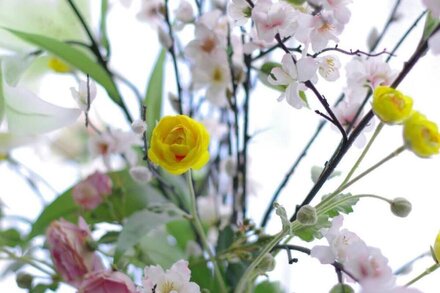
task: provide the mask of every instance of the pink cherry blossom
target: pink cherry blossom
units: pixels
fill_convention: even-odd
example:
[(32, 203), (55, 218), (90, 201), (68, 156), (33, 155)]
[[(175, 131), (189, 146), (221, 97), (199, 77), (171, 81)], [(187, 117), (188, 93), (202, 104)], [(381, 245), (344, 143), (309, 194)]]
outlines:
[(90, 250), (86, 243), (91, 236), (91, 233), (86, 223), (83, 218), (80, 218), (78, 226), (66, 221), (63, 219), (52, 222), (49, 227), (46, 233), (50, 253), (56, 269), (64, 281), (75, 287), (79, 287), (84, 277), (88, 273), (98, 271), (103, 269), (102, 262), (95, 252)]
[(338, 79), (340, 75), (339, 68), (340, 70), (341, 64), (337, 56), (331, 55), (327, 55), (329, 56), (325, 56), (317, 58), (318, 63), (319, 67), (318, 71), (321, 76), (328, 81), (334, 81)]
[(130, 278), (126, 275), (120, 272), (114, 271), (100, 271), (87, 274), (79, 289), (78, 293), (135, 293), (137, 292), (134, 284)]
[(296, 16), (297, 14), (293, 7), (286, 3), (282, 2), (273, 3), (269, 0), (261, 0), (257, 2), (252, 10), (252, 18), (254, 21), (257, 29), (258, 37), (265, 42), (270, 42), (274, 39), (276, 34), (279, 34), (281, 38), (287, 37), (293, 35), (296, 29)]
[(79, 183), (73, 188), (72, 193), (73, 198), (76, 204), (87, 210), (92, 210), (102, 203), (105, 197), (111, 194), (112, 190), (112, 183), (111, 179), (108, 175), (101, 173), (97, 171), (93, 174), (89, 176), (84, 180)]

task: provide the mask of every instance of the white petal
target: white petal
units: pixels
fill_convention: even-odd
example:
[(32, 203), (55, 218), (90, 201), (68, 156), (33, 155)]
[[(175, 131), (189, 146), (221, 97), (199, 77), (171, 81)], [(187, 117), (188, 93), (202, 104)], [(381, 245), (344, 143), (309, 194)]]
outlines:
[(289, 85), (286, 90), (286, 100), (288, 103), (289, 104), (295, 108), (298, 109), (302, 108), (305, 104), (303, 100), (300, 98), (298, 90), (298, 84), (296, 82), (289, 84)]
[(311, 250), (310, 256), (317, 258), (323, 264), (329, 264), (334, 262), (335, 260), (335, 256), (329, 246), (322, 246), (318, 245), (314, 247)]
[(18, 87), (13, 88), (4, 84), (4, 91), (6, 108), (5, 111), (9, 131), (19, 135), (37, 134), (51, 131), (71, 124), (77, 120), (81, 112), (79, 109), (70, 109), (57, 106), (49, 103), (41, 99), (31, 92), (24, 88)]
[(289, 54), (285, 54), (282, 59), (282, 67), (284, 71), (288, 74), (289, 74), (292, 79), (296, 80), (298, 75), (297, 68), (293, 60), (293, 56), (292, 56)]
[(287, 85), (292, 82), (292, 78), (285, 72), (279, 67), (276, 67), (272, 69), (271, 74), (268, 75), (268, 82), (273, 85)]
[(34, 142), (35, 142), (36, 138), (35, 136), (21, 136), (17, 135), (14, 133), (0, 133), (0, 153), (8, 153), (11, 149), (27, 144)]
[(298, 76), (298, 80), (303, 82), (308, 80), (312, 80), (315, 78), (317, 69), (318, 69), (318, 64), (316, 60), (312, 58), (308, 57), (306, 57), (299, 60), (298, 60), (297, 64)]

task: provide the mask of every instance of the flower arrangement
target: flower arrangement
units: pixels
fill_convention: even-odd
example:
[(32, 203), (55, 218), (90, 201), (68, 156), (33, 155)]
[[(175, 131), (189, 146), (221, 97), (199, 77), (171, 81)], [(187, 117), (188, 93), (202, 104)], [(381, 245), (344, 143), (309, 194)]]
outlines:
[[(425, 253), (415, 258), (403, 253), (406, 243), (397, 243), (404, 259), (397, 270), (380, 249), (370, 245), (356, 233), (341, 227), (349, 222), (354, 212), (362, 210), (360, 200), (377, 199), (389, 205), (391, 212), (400, 219), (408, 217), (413, 209), (410, 196), (390, 198), (364, 191), (357, 192), (354, 186), (406, 151), (419, 160), (433, 157), (440, 152), (440, 136), (435, 117), (426, 118), (423, 107), (416, 106), (421, 94), (401, 89), (401, 85), (428, 54), (440, 54), (440, 5), (438, 1), (416, 1), (420, 14), (406, 27), (401, 22), (402, 1), (396, 0), (382, 31), (372, 30), (368, 38), (368, 48), (344, 48), (344, 30), (352, 24), (352, 8), (361, 4), (348, 0), (178, 0), (104, 0), (98, 1), (72, 0), (0, 0), (0, 161), (6, 176), (19, 175), (43, 204), (33, 218), (9, 208), (11, 197), (5, 192), (1, 199), (0, 255), (4, 263), (2, 277), (14, 276), (17, 287), (30, 292), (62, 291), (88, 293), (254, 292), (279, 293), (299, 289), (286, 278), (280, 283), (280, 265), (288, 263), (289, 276), (308, 281), (307, 292), (316, 292), (324, 284), (326, 292), (423, 292), (416, 282), (440, 268), (440, 233), (431, 244), (424, 243)], [(146, 77), (147, 87), (141, 92), (138, 77), (117, 65), (118, 45), (113, 35), (111, 16), (118, 12), (125, 13), (144, 31), (157, 35), (157, 43), (150, 39), (147, 46), (160, 51)], [(250, 159), (274, 160), (286, 141), (259, 152), (253, 148), (273, 126), (268, 120), (283, 120), (284, 115), (304, 115), (319, 124), (301, 123), (301, 128), (315, 132), (283, 177), (272, 179), (284, 162), (277, 167), (254, 166)], [(321, 143), (327, 149), (334, 144), (334, 152), (316, 166), (303, 167), (310, 171), (313, 184), (309, 191), (284, 201), (280, 195), (322, 133), (326, 124), (337, 131), (329, 132), (330, 142)], [(392, 152), (365, 169), (366, 158), (385, 129), (403, 133)], [(330, 284), (315, 282), (326, 278), (299, 270), (307, 261), (336, 272)], [(35, 171), (28, 165), (37, 155), (41, 157), (55, 157), (59, 165), (52, 175), (44, 174), (50, 163)], [(393, 46), (380, 50), (392, 26), (398, 27), (400, 36)], [(427, 255), (431, 257), (428, 267), (419, 273), (407, 271)], [(260, 196), (269, 189), (259, 188), (280, 179), (281, 183), (271, 197)], [(418, 42), (417, 46), (399, 55), (400, 46), (409, 40), (411, 34)], [(40, 96), (54, 91), (57, 86), (62, 93), (55, 101)], [(18, 195), (21, 206), (32, 205), (27, 196)], [(267, 113), (274, 105), (282, 107), (281, 115)], [(253, 103), (264, 100), (264, 107), (255, 111)], [(261, 172), (266, 180), (255, 181), (255, 171)], [(341, 164), (343, 158), (358, 156), (347, 165)], [(414, 184), (423, 184), (423, 179), (414, 174)], [(425, 24), (422, 30), (413, 31), (422, 20)], [(336, 88), (341, 95), (335, 99), (331, 88)], [(410, 187), (411, 183), (403, 181), (394, 184)], [(285, 126), (281, 131), (282, 140), (288, 131)]]

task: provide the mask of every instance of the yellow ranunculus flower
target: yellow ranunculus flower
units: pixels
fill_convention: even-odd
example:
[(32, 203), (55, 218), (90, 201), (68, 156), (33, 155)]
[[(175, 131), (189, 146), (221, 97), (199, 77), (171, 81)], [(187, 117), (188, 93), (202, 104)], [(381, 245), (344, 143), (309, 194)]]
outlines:
[(204, 125), (185, 115), (177, 115), (175, 116), (166, 116), (161, 119), (153, 130), (151, 140), (150, 147), (148, 151), (148, 156), (151, 161), (159, 165), (171, 173), (177, 175), (184, 173), (191, 168), (196, 169), (200, 169), (208, 162), (209, 158), (208, 145), (209, 147), (209, 135)]
[(432, 248), (432, 253), (434, 258), (437, 263), (440, 263), (440, 233), (439, 231), (435, 240), (434, 245)]
[(392, 124), (396, 124), (401, 123), (410, 116), (412, 110), (413, 102), (411, 98), (404, 95), (399, 91), (387, 86), (379, 86), (374, 90), (373, 97), (373, 101), (372, 105), (374, 113), (385, 123)]
[(71, 67), (63, 61), (58, 58), (54, 57), (50, 57), (48, 64), (49, 68), (58, 73), (67, 73), (71, 71)]
[(418, 112), (414, 112), (404, 123), (404, 129), (403, 133), (405, 142), (408, 147), (416, 154), (421, 157), (428, 157), (435, 154), (439, 154), (440, 144), (440, 136), (437, 125), (433, 122), (429, 120), (423, 115)]

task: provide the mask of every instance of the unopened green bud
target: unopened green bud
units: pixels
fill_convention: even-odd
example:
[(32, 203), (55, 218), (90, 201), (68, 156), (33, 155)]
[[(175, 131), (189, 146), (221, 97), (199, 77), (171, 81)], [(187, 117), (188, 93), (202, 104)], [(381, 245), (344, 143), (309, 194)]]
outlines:
[(23, 289), (30, 289), (32, 288), (33, 276), (27, 273), (25, 273), (21, 272), (16, 275), (16, 280), (17, 286)]
[(260, 263), (257, 267), (257, 270), (261, 272), (263, 274), (267, 272), (272, 271), (275, 267), (275, 260), (273, 256), (269, 253), (266, 253)]
[(391, 203), (390, 207), (393, 214), (399, 217), (406, 217), (411, 212), (412, 208), (412, 206), (410, 202), (404, 198), (398, 197), (399, 198), (395, 198)]
[(349, 285), (345, 284), (337, 284), (331, 289), (329, 293), (354, 293), (354, 291)]
[(304, 225), (308, 225), (309, 226), (313, 225), (317, 223), (318, 215), (317, 217), (316, 209), (310, 205), (305, 205), (298, 210), (297, 218), (298, 222)]

